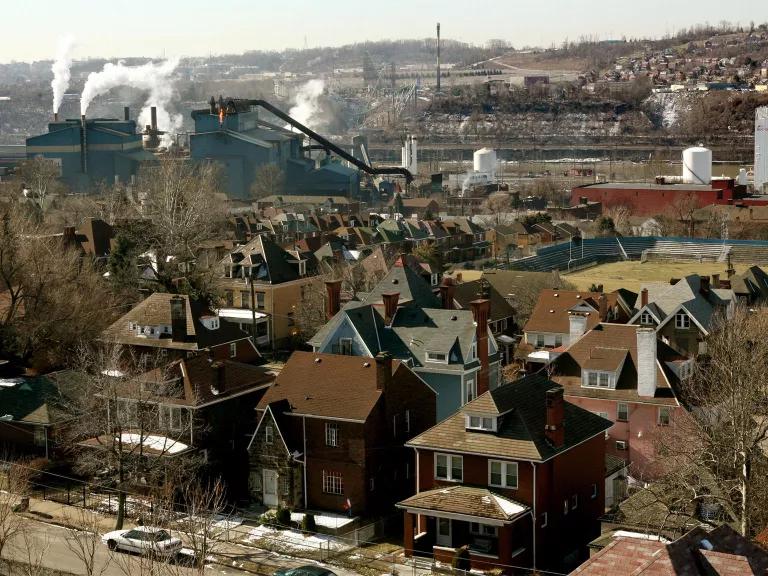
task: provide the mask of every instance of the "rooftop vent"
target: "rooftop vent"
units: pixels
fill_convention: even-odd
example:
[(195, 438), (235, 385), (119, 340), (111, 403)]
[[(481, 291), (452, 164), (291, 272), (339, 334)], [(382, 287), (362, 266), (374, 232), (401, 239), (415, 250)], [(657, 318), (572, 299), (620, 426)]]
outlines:
[(368, 368), (366, 367), (370, 367), (370, 363), (368, 362), (364, 362), (363, 365), (363, 367)]
[(451, 316), (450, 320), (453, 321), (457, 321), (457, 317), (458, 316), (454, 315), (452, 316)]
[(395, 277), (392, 281), (392, 284), (398, 284), (399, 282), (400, 281), (396, 278)]
[(554, 297), (557, 297), (555, 298), (559, 297), (559, 293), (554, 293)]
[(322, 359), (320, 358), (315, 358), (314, 362), (318, 364), (322, 362)]

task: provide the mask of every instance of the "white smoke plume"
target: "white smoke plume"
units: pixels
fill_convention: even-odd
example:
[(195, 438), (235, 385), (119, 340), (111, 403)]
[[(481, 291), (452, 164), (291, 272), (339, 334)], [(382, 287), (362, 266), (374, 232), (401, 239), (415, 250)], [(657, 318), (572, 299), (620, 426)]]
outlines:
[(88, 77), (81, 96), (81, 114), (86, 114), (88, 108), (94, 98), (118, 86), (128, 86), (147, 91), (148, 95), (138, 119), (139, 127), (150, 124), (151, 106), (157, 107), (157, 121), (159, 130), (167, 132), (161, 138), (161, 144), (167, 145), (172, 141), (171, 133), (178, 131), (182, 124), (182, 115), (168, 111), (169, 106), (173, 98), (174, 86), (172, 75), (178, 65), (178, 59), (170, 59), (158, 64), (152, 63), (131, 67), (119, 62), (117, 64), (107, 63), (101, 71), (91, 73)]
[(289, 110), (289, 115), (299, 122), (312, 129), (316, 129), (321, 119), (322, 112), (320, 102), (320, 98), (323, 94), (325, 86), (323, 79), (314, 79), (309, 81), (300, 87), (298, 92), (295, 96), (295, 105)]
[(60, 38), (58, 45), (55, 59), (52, 66), (52, 71), (54, 76), (51, 84), (53, 92), (53, 114), (57, 113), (61, 105), (65, 93), (69, 86), (71, 75), (72, 53), (75, 43), (74, 37), (68, 35)]

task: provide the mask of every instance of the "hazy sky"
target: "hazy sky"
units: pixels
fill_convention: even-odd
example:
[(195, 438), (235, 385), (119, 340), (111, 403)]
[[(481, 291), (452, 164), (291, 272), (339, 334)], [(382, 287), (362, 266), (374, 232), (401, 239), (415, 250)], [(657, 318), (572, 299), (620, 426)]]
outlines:
[(427, 37), (433, 35), (435, 22), (441, 21), (443, 37), (481, 44), (489, 38), (503, 38), (517, 47), (525, 45), (545, 46), (589, 34), (605, 39), (626, 36), (660, 36), (697, 23), (768, 21), (768, 1), (760, 0), (538, 0), (151, 0), (4, 0), (0, 21), (0, 61), (52, 59), (58, 37), (65, 31), (73, 34), (79, 44), (74, 56), (122, 56), (205, 55), (293, 47), (338, 45), (368, 40)]

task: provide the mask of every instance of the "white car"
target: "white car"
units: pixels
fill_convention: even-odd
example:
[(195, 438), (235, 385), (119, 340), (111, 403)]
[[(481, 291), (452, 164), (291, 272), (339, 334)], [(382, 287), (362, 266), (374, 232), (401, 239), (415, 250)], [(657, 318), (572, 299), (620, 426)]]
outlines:
[(112, 531), (102, 536), (102, 542), (106, 544), (110, 550), (120, 550), (163, 557), (169, 557), (182, 549), (182, 541), (178, 538), (174, 537), (165, 529), (142, 526), (133, 529)]

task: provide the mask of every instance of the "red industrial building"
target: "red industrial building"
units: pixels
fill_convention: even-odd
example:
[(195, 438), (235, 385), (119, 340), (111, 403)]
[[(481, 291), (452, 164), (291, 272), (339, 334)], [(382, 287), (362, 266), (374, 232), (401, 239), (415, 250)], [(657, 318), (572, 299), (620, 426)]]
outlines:
[(676, 202), (692, 197), (696, 199), (699, 207), (715, 204), (768, 205), (768, 200), (747, 197), (746, 186), (738, 185), (733, 178), (712, 178), (710, 185), (700, 184), (666, 183), (662, 177), (654, 183), (619, 182), (605, 182), (578, 186), (572, 189), (571, 207), (599, 201), (604, 209), (620, 206), (629, 207), (635, 216), (654, 216), (674, 211)]

